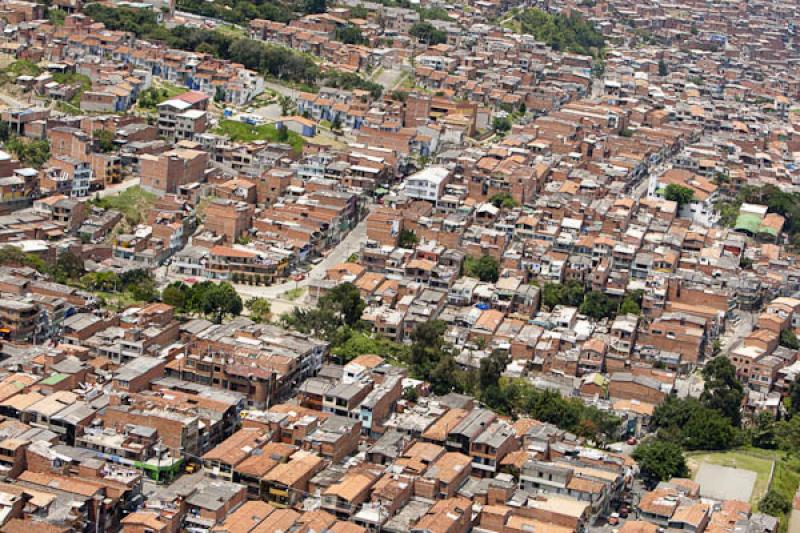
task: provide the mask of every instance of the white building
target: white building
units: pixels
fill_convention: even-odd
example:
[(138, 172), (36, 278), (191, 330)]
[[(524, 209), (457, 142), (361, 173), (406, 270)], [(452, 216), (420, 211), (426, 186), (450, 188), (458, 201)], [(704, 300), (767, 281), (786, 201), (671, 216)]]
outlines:
[(435, 166), (426, 168), (408, 177), (404, 183), (404, 192), (408, 197), (416, 199), (429, 201), (437, 204), (444, 192), (445, 186), (450, 175), (448, 168)]

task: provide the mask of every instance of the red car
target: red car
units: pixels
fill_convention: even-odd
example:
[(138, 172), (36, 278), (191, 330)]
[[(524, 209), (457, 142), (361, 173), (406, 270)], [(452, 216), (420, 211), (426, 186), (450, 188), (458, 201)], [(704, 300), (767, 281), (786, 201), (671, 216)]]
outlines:
[(293, 276), (292, 275), (292, 279), (297, 282), (302, 281), (304, 278), (305, 280), (305, 274), (297, 274)]
[(627, 444), (630, 445), (636, 445), (638, 441), (637, 440), (635, 437), (632, 437), (627, 440)]

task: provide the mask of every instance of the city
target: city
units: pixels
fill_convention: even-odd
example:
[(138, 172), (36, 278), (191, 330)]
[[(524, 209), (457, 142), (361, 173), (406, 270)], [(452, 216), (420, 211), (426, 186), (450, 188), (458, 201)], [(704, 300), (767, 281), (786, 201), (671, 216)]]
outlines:
[(767, 1), (447, 0), (101, 0), (0, 1), (0, 518), (0, 532), (245, 533), (800, 533), (800, 134), (800, 42), (795, 41), (800, 4)]

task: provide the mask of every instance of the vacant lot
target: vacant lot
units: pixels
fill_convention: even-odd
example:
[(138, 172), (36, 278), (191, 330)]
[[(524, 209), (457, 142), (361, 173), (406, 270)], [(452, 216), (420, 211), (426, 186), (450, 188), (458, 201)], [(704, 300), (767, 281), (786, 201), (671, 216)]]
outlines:
[(736, 450), (727, 452), (694, 454), (688, 455), (688, 462), (694, 478), (701, 486), (701, 493), (706, 496), (716, 498), (737, 499), (749, 502), (755, 506), (767, 491), (773, 461), (769, 458), (752, 454), (744, 450)]

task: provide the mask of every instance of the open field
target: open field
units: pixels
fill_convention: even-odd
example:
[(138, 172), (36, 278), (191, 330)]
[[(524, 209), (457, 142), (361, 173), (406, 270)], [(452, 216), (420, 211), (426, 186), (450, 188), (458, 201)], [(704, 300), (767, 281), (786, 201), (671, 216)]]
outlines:
[[(767, 491), (773, 460), (767, 455), (747, 450), (733, 450), (726, 452), (720, 452), (689, 454), (687, 458), (694, 479), (703, 486), (702, 492), (719, 497), (737, 498), (744, 494), (749, 492), (749, 502), (755, 506)], [(737, 475), (732, 469), (742, 470), (741, 475)], [(721, 469), (713, 466), (728, 468)]]

